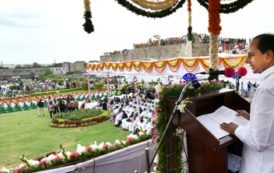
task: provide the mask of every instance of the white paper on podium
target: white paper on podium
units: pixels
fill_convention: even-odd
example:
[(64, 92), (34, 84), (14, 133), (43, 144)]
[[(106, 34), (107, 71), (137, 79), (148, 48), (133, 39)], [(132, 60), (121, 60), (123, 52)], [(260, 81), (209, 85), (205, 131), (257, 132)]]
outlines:
[(214, 135), (216, 139), (220, 139), (230, 134), (220, 128), (220, 124), (224, 122), (228, 123), (233, 122), (238, 125), (246, 125), (249, 121), (241, 116), (236, 116), (237, 112), (225, 106), (222, 106), (212, 113), (202, 115), (198, 117), (197, 118), (200, 123), (205, 127)]

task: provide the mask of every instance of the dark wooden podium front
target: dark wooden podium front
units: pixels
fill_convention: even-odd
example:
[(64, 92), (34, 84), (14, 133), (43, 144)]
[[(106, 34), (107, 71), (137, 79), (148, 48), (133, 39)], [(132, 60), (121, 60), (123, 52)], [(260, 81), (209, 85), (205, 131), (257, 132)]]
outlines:
[[(185, 114), (179, 114), (175, 116), (174, 123), (167, 134), (168, 156), (168, 172), (173, 173), (176, 166), (174, 162), (177, 153), (176, 152), (174, 147), (175, 138), (173, 135), (172, 130), (174, 130), (176, 126), (179, 126), (185, 130), (187, 135), (187, 147), (188, 159), (189, 173), (228, 173), (227, 164), (227, 158), (228, 148), (238, 142), (236, 138), (231, 136), (224, 137), (223, 139), (218, 140), (195, 118), (201, 115), (213, 112), (218, 108), (223, 105), (224, 105), (234, 110), (243, 109), (249, 112), (250, 104), (233, 91), (225, 91), (223, 92), (209, 94), (191, 98), (192, 103), (187, 106)], [(166, 100), (165, 102), (168, 109), (166, 113), (169, 117), (174, 106), (176, 99), (171, 100)]]

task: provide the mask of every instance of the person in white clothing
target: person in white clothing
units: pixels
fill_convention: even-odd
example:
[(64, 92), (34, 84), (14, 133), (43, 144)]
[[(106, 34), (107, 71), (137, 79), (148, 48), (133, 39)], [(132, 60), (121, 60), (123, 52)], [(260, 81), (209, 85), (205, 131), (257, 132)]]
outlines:
[(237, 112), (248, 120), (249, 118), (249, 122), (246, 126), (242, 126), (232, 123), (222, 123), (221, 128), (230, 133), (234, 135), (242, 141), (244, 145), (241, 162), (240, 173), (274, 173), (274, 107), (273, 105), (274, 97), (274, 34), (262, 34), (255, 37), (252, 42), (250, 48), (250, 56), (247, 60), (247, 63), (249, 63), (254, 73), (261, 73), (259, 84), (260, 84), (256, 91), (251, 103), (250, 115), (249, 113), (242, 111)]

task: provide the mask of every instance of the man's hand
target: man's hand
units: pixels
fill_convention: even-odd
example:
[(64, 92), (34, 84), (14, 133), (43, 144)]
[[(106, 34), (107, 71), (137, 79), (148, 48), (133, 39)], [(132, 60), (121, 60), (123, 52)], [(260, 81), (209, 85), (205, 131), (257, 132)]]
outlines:
[(241, 116), (248, 120), (250, 120), (250, 114), (244, 110), (236, 110), (237, 113), (239, 113), (235, 115), (240, 116)]
[(225, 130), (226, 131), (230, 134), (233, 134), (234, 136), (235, 132), (235, 131), (238, 126), (237, 124), (231, 122), (229, 123), (224, 123), (220, 124), (221, 129)]

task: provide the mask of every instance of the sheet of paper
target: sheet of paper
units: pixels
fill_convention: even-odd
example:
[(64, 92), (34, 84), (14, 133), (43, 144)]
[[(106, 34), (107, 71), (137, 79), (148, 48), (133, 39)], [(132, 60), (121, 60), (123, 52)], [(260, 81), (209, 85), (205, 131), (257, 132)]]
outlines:
[(247, 120), (241, 116), (236, 116), (237, 112), (225, 106), (222, 106), (212, 113), (207, 114), (197, 117), (198, 121), (204, 126), (218, 139), (228, 135), (228, 133), (220, 128), (220, 124), (224, 122), (228, 123), (233, 122), (239, 125), (246, 125), (248, 122), (248, 120)]
[(220, 124), (213, 120), (208, 116), (200, 116), (196, 118), (198, 119), (198, 121), (205, 126), (210, 133), (214, 135), (216, 139), (219, 139), (223, 137), (228, 135), (228, 133), (220, 128)]

